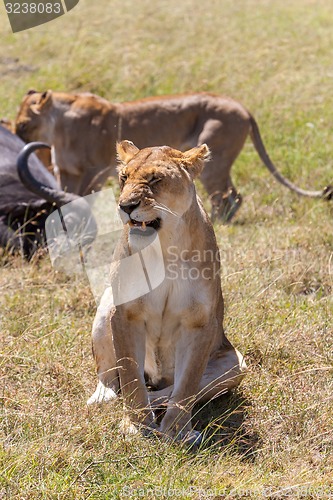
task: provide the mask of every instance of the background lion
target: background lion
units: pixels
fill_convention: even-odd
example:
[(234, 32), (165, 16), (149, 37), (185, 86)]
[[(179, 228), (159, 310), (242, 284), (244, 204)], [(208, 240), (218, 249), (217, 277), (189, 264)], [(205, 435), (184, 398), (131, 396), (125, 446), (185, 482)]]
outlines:
[(251, 114), (239, 103), (230, 98), (204, 93), (147, 98), (135, 102), (111, 103), (95, 95), (87, 93), (75, 94), (48, 91), (41, 93), (30, 90), (23, 100), (16, 119), (16, 133), (25, 141), (43, 140), (54, 146), (54, 160), (60, 172), (61, 186), (71, 192), (83, 195), (93, 190), (99, 190), (110, 174), (115, 174), (115, 143), (125, 137), (136, 143), (140, 148), (156, 145), (167, 144), (182, 151), (206, 142), (211, 151), (211, 158), (202, 173), (200, 178), (211, 199), (212, 205), (212, 217), (216, 216), (227, 221), (231, 220), (241, 205), (242, 199), (232, 183), (230, 172), (233, 163), (239, 154), (247, 137), (250, 137), (262, 161), (277, 180), (282, 184), (300, 195), (314, 197), (332, 197), (332, 190), (310, 191), (300, 189), (279, 173), (270, 159), (263, 144), (257, 123)]

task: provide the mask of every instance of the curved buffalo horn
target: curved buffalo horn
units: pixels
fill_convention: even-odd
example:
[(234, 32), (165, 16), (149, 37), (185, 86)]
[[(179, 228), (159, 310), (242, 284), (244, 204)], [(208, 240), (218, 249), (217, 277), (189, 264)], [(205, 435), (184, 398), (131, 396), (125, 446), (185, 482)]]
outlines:
[(19, 177), (24, 186), (30, 191), (42, 198), (52, 203), (54, 203), (59, 207), (67, 203), (75, 200), (79, 198), (79, 196), (72, 193), (67, 193), (60, 189), (56, 189), (40, 182), (31, 174), (28, 164), (28, 160), (31, 153), (38, 149), (45, 148), (51, 149), (49, 145), (41, 142), (33, 142), (24, 146), (24, 147), (19, 154), (17, 160), (17, 168)]
[(50, 146), (41, 142), (33, 142), (24, 146), (18, 156), (17, 165), (18, 174), (21, 181), (26, 188), (37, 195), (41, 198), (49, 202), (56, 204), (59, 208), (68, 203), (75, 202), (70, 207), (70, 211), (64, 215), (59, 210), (63, 226), (63, 228), (69, 230), (70, 234), (77, 239), (77, 243), (83, 246), (88, 245), (93, 242), (97, 234), (97, 225), (89, 204), (86, 199), (78, 195), (71, 193), (67, 193), (60, 189), (53, 188), (39, 181), (34, 177), (29, 169), (28, 160), (31, 153), (37, 149), (44, 148), (50, 148)]

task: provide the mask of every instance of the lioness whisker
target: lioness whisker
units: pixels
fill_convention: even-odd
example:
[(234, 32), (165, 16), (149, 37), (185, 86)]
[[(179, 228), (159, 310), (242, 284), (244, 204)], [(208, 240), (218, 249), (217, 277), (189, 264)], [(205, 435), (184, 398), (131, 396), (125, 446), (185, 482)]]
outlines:
[(165, 205), (159, 204), (155, 204), (152, 208), (158, 211), (163, 211), (170, 214), (171, 215), (176, 216), (174, 217), (178, 217), (180, 216), (176, 213), (172, 211), (167, 207)]

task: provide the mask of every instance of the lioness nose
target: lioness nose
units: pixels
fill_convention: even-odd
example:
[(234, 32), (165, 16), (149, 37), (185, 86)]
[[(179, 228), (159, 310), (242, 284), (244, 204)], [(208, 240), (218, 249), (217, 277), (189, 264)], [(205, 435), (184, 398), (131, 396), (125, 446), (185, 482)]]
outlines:
[(121, 210), (122, 210), (129, 215), (131, 214), (133, 210), (139, 206), (140, 202), (139, 203), (135, 202), (132, 202), (128, 203), (123, 203), (125, 204), (120, 203), (119, 206)]

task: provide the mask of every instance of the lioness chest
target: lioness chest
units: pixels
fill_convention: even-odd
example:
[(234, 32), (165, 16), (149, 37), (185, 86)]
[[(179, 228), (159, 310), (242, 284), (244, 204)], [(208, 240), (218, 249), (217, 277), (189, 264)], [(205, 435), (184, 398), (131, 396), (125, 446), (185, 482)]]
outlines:
[(208, 322), (212, 307), (209, 295), (203, 287), (190, 280), (178, 279), (166, 279), (160, 286), (142, 298), (138, 304), (140, 311), (140, 318), (144, 324), (146, 344), (145, 371), (151, 384), (159, 388), (172, 384), (174, 380), (175, 360), (177, 345), (182, 335), (191, 335), (192, 329)]

